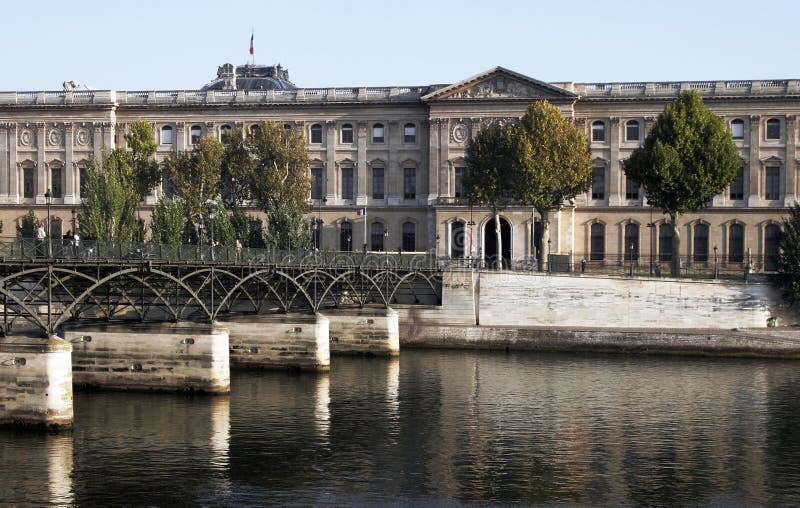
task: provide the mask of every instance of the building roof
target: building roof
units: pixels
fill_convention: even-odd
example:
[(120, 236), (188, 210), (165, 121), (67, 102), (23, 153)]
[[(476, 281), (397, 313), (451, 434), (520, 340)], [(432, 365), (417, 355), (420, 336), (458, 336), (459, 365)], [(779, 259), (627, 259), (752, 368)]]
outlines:
[(203, 86), (201, 90), (293, 90), (297, 88), (289, 79), (288, 69), (282, 68), (280, 64), (273, 66), (259, 66), (246, 64), (241, 66), (235, 66), (229, 63), (218, 67), (217, 78)]

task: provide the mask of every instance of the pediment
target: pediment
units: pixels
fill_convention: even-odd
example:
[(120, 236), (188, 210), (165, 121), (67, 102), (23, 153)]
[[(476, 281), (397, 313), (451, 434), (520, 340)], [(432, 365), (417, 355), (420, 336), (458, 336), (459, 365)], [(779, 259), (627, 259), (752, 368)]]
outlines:
[(522, 99), (528, 101), (546, 99), (573, 99), (579, 97), (575, 93), (523, 75), (501, 67), (496, 67), (490, 70), (437, 90), (422, 97), (422, 101), (450, 101), (492, 99), (507, 100)]

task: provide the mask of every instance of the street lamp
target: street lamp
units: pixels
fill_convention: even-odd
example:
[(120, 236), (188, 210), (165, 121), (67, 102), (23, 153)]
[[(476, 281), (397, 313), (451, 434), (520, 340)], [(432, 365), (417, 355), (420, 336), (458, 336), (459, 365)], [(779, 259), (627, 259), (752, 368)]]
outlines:
[(472, 255), (473, 249), (473, 228), (475, 225), (473, 218), (473, 205), (470, 199), (470, 218), (467, 224), (469, 227), (469, 260), (470, 268), (474, 267), (473, 266), (473, 259)]
[(211, 256), (211, 260), (214, 261), (215, 259), (214, 231), (215, 210), (212, 208), (209, 213), (210, 227), (210, 234)]
[(548, 272), (552, 272), (550, 260), (551, 254), (551, 241), (552, 240), (548, 239), (547, 244), (547, 251), (546, 255), (548, 256), (547, 269)]
[(717, 279), (718, 275), (718, 248), (715, 244), (713, 248), (714, 254), (714, 279)]
[(50, 189), (47, 189), (45, 196), (47, 207), (47, 236), (46, 236), (48, 244), (47, 245), (47, 252), (48, 258), (52, 258), (52, 245), (51, 236), (52, 232), (51, 227), (51, 214), (52, 194)]
[(322, 231), (321, 210), (322, 205), (326, 203), (327, 199), (324, 197), (318, 201), (318, 215), (317, 220), (314, 225), (314, 235), (315, 233), (314, 242), (315, 246), (317, 250), (321, 250)]
[(383, 249), (384, 247), (386, 262), (386, 273), (384, 274), (386, 283), (386, 291), (385, 296), (386, 306), (388, 309), (389, 303), (389, 272), (388, 274), (389, 266), (389, 260), (388, 239), (389, 235), (388, 228), (385, 227), (383, 232), (384, 242)]
[(630, 277), (633, 277), (634, 257), (634, 247), (635, 245), (633, 241), (630, 244)]
[(531, 211), (531, 258), (532, 262), (531, 266), (532, 272), (536, 265), (537, 258), (536, 253), (535, 230), (535, 207), (533, 207)]
[(204, 226), (202, 219), (201, 218), (197, 226), (198, 234), (197, 246), (198, 252), (198, 259), (202, 259), (202, 237)]

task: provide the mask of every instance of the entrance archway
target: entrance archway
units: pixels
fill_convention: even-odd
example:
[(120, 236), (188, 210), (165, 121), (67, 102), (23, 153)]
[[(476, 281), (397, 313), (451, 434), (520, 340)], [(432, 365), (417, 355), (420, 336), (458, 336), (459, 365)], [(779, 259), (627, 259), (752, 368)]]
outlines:
[[(494, 268), (498, 268), (498, 261), (497, 244), (494, 218), (485, 224), (484, 229), (484, 258), (488, 266)], [(501, 217), (500, 219), (501, 239), (502, 239), (501, 254), (504, 268), (510, 267), (511, 255), (511, 225), (507, 220)]]

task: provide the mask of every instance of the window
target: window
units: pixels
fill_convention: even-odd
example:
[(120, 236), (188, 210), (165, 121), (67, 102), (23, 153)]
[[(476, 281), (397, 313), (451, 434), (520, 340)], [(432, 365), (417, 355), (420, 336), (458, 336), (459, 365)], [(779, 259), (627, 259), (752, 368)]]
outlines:
[(772, 118), (766, 121), (766, 139), (771, 140), (779, 140), (781, 137), (781, 126), (780, 119)]
[(734, 263), (741, 263), (744, 259), (744, 229), (742, 225), (734, 222), (729, 229), (729, 262)]
[(51, 174), (50, 190), (53, 198), (63, 198), (63, 169), (59, 166), (51, 166), (50, 170)]
[(341, 224), (340, 235), (340, 250), (345, 251), (352, 251), (352, 222), (346, 221)]
[(591, 225), (590, 238), (591, 238), (590, 255), (590, 260), (603, 260), (605, 256), (605, 225), (601, 223), (595, 223)]
[(404, 168), (404, 199), (416, 199), (416, 168)]
[(374, 124), (372, 131), (372, 143), (384, 143), (384, 128), (383, 124)]
[(257, 124), (252, 124), (249, 128), (249, 133), (251, 137), (255, 136), (259, 131), (260, 130), (260, 126)]
[(197, 125), (193, 125), (190, 130), (190, 134), (191, 144), (195, 145), (198, 144), (202, 134), (202, 128)]
[(23, 198), (35, 198), (35, 169), (31, 167), (25, 167), (23, 170)]
[(63, 234), (63, 223), (61, 217), (52, 217), (50, 221), (50, 230), (48, 236), (55, 239), (62, 238)]
[(341, 144), (353, 144), (353, 128), (351, 124), (344, 124), (341, 129)]
[(600, 121), (595, 121), (592, 125), (592, 141), (601, 142), (605, 141), (605, 126), (604, 122)]
[(415, 125), (411, 123), (404, 124), (404, 143), (416, 143), (416, 129)]
[(87, 175), (87, 169), (84, 167), (79, 167), (79, 197), (82, 199), (86, 197)]
[(662, 223), (659, 228), (659, 261), (670, 262), (672, 259), (672, 249), (673, 229), (671, 224), (667, 223)]
[(624, 260), (638, 260), (639, 256), (639, 228), (638, 224), (632, 223), (628, 223), (625, 227), (625, 243), (624, 247), (625, 251), (624, 256)]
[(780, 167), (776, 166), (766, 166), (766, 173), (765, 198), (767, 200), (778, 200), (780, 197)]
[(220, 129), (220, 139), (224, 142), (231, 133), (231, 126), (226, 124), (227, 125), (222, 125)]
[(384, 199), (384, 168), (376, 168), (378, 167), (372, 169), (372, 199)]
[(416, 251), (416, 242), (415, 231), (416, 227), (414, 223), (410, 222), (404, 222), (402, 228), (402, 251)]
[(626, 177), (626, 199), (631, 200), (639, 200), (639, 188), (637, 184), (630, 179)]
[(455, 167), (454, 184), (454, 197), (460, 198), (465, 196), (464, 185), (464, 179), (466, 171), (466, 167)]
[(776, 271), (778, 268), (778, 263), (780, 239), (782, 234), (780, 226), (774, 224), (770, 224), (765, 229), (765, 240), (764, 251), (765, 255), (764, 262), (764, 271)]
[(592, 199), (599, 200), (605, 199), (605, 167), (593, 167), (592, 186)]
[(744, 121), (741, 119), (735, 119), (731, 121), (731, 133), (733, 139), (744, 139)]
[(384, 239), (386, 231), (384, 224), (379, 222), (374, 222), (371, 226), (371, 250), (376, 251), (384, 251)]
[(741, 167), (740, 167), (735, 180), (731, 184), (729, 192), (729, 198), (732, 200), (744, 200), (744, 163), (742, 163)]
[(323, 197), (323, 168), (311, 168), (312, 180), (311, 197), (312, 199), (321, 200)]
[(465, 248), (465, 241), (466, 237), (465, 228), (465, 223), (462, 221), (457, 221), (452, 223), (451, 228), (450, 257), (458, 259), (464, 258), (466, 249)]
[(167, 144), (173, 144), (173, 128), (170, 126), (164, 126), (161, 130), (161, 143), (166, 145)]
[(341, 195), (342, 199), (353, 199), (354, 190), (353, 185), (353, 168), (341, 168)]
[(313, 144), (322, 144), (322, 126), (319, 124), (312, 124), (310, 131), (310, 142)]
[(640, 123), (636, 120), (631, 120), (626, 123), (626, 141), (639, 141), (640, 137)]
[(704, 262), (708, 261), (709, 245), (709, 226), (706, 224), (697, 224), (694, 229), (693, 236), (694, 257), (694, 261), (699, 262)]

